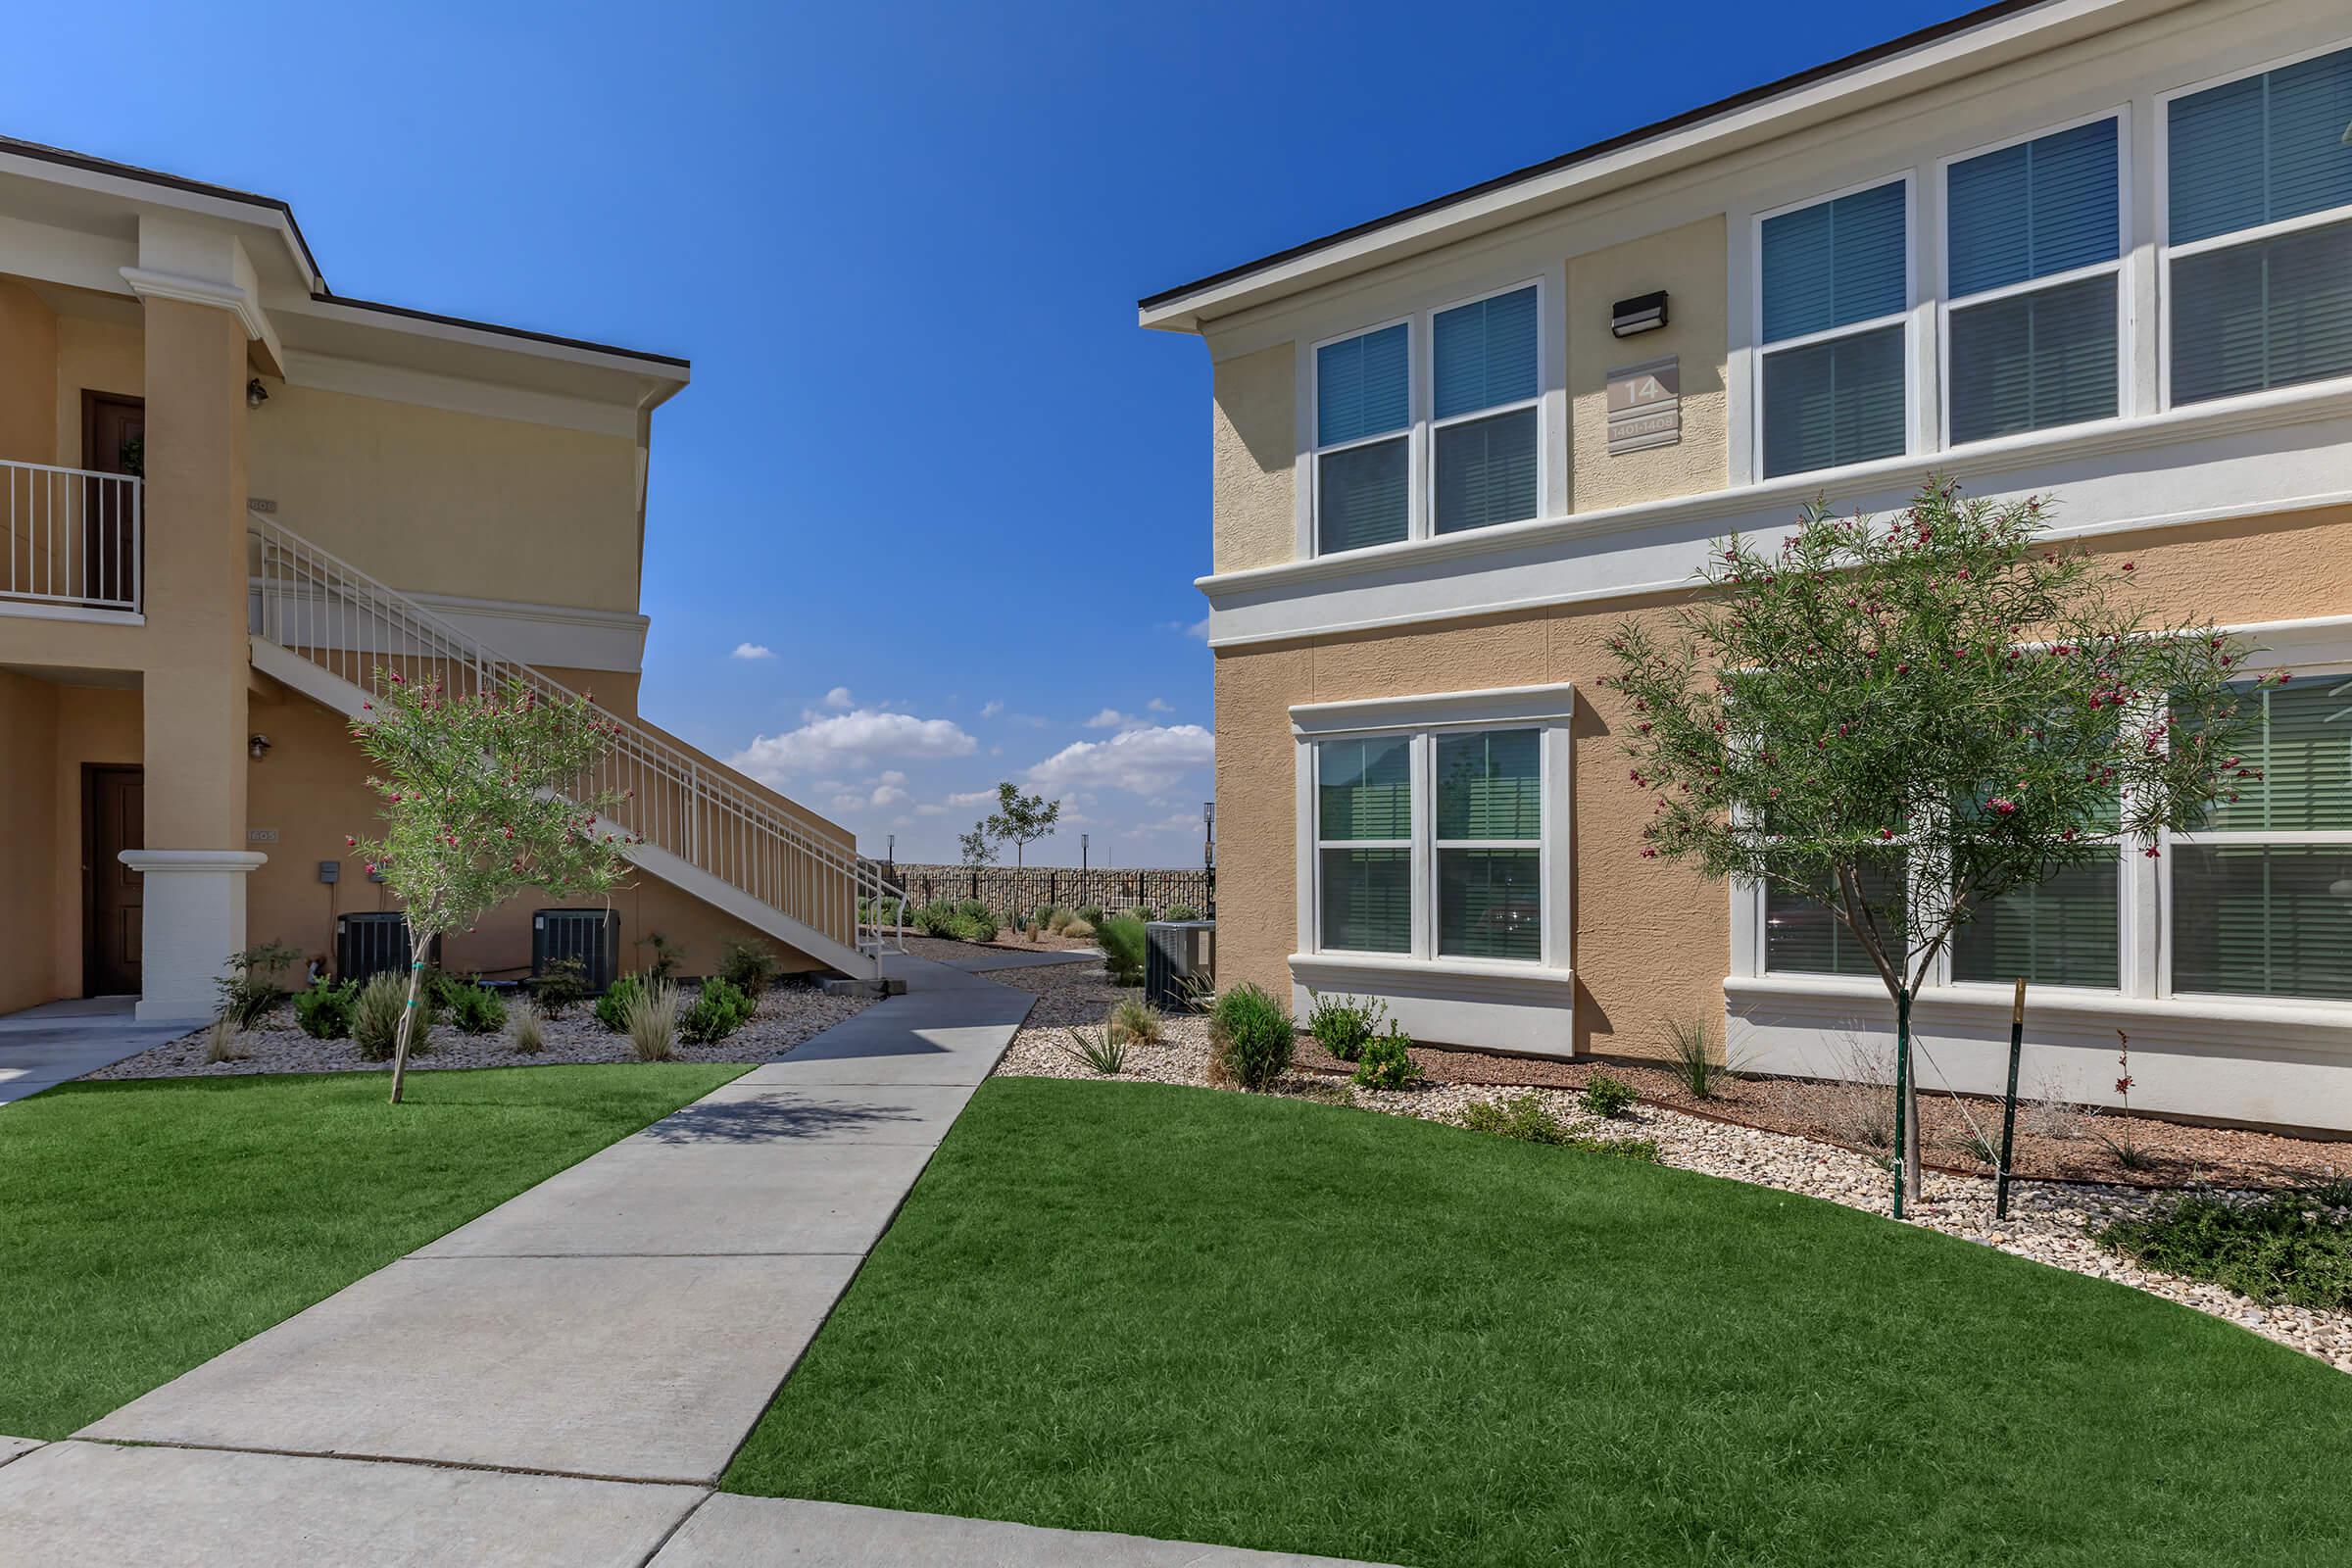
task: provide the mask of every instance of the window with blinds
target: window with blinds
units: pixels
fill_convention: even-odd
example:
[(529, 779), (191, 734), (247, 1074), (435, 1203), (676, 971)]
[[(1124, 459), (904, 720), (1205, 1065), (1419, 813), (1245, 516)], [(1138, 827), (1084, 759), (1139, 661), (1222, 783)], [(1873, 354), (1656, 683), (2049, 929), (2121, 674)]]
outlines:
[(2121, 985), (2120, 857), (2111, 853), (2102, 859), (2060, 868), (2034, 885), (2015, 889), (1979, 906), (1954, 936), (1951, 952), (1951, 976), (1958, 981), (2011, 983), (2021, 976), (2033, 984), (2117, 990)]
[(1319, 347), (1315, 350), (1315, 522), (1318, 553), (1324, 554), (1403, 540), (1410, 528), (1410, 330), (1402, 322)]
[(2120, 122), (2111, 117), (1962, 160), (1946, 171), (1949, 434), (1954, 444), (2116, 416), (2119, 406), (2119, 306), (2121, 240)]
[(1763, 458), (1766, 477), (1901, 455), (1907, 449), (1905, 315), (1909, 306), (1907, 182), (1900, 179), (1766, 219), (1761, 226)]
[(2213, 809), (2194, 835), (2176, 842), (2171, 855), (2172, 987), (2176, 992), (2352, 1000), (2352, 681), (2340, 675), (2270, 690), (2243, 688), (2256, 727), (2241, 756), (2262, 775)]
[(2167, 250), (2171, 303), (2171, 398), (2178, 405), (2352, 374), (2352, 49), (2343, 49), (2179, 97), (2167, 104)]
[(1407, 954), (1412, 948), (1413, 798), (1410, 739), (1406, 736), (1323, 741), (1316, 747), (1319, 910), (1319, 943), (1323, 950)]
[[(1864, 948), (1838, 913), (1825, 904), (1768, 884), (1765, 896), (1765, 963), (1766, 971), (1880, 978)], [(1877, 908), (1901, 907), (1900, 866), (1882, 870), (1863, 870), (1859, 877), (1864, 899)], [(1900, 965), (1902, 950), (1899, 919), (1896, 932), (1891, 934), (1889, 959)]]
[(1433, 528), (1440, 534), (1534, 517), (1539, 511), (1538, 290), (1531, 285), (1440, 312), (1432, 319), (1432, 419), (1435, 482)]
[(1437, 940), (1439, 956), (1536, 960), (1541, 958), (1542, 767), (1540, 730), (1523, 729), (1439, 736), (1436, 743), (1436, 792)]

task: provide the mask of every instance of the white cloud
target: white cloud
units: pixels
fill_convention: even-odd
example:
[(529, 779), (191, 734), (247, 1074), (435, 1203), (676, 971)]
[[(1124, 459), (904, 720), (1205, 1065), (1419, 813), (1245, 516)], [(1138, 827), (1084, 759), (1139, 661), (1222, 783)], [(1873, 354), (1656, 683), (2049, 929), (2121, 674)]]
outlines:
[(896, 785), (884, 784), (876, 788), (870, 796), (870, 805), (878, 808), (902, 803), (910, 798), (907, 791)]
[(1188, 635), (1205, 642), (1209, 635), (1209, 617), (1204, 616), (1186, 627)]
[(993, 805), (999, 800), (999, 792), (993, 788), (978, 791), (950, 794), (946, 804), (951, 807), (965, 807), (979, 805)]
[(851, 710), (855, 706), (851, 691), (845, 686), (836, 686), (827, 693), (823, 701), (826, 707), (839, 710)]
[(1160, 713), (1166, 713), (1174, 711), (1173, 706), (1161, 698), (1155, 696), (1150, 700), (1146, 706), (1149, 711)]
[(838, 769), (861, 770), (877, 761), (963, 757), (977, 750), (977, 742), (950, 719), (924, 719), (908, 713), (860, 710), (829, 716), (810, 716), (800, 728), (775, 736), (760, 736), (728, 760), (728, 764), (772, 785), (785, 778)]
[(1002, 714), (1004, 710), (1004, 704), (1000, 700), (991, 700), (984, 705), (980, 711), (980, 717), (984, 719), (994, 718)]
[(1136, 727), (1141, 722), (1132, 715), (1123, 713), (1114, 709), (1106, 707), (1085, 721), (1083, 727), (1124, 729)]
[(1171, 788), (1184, 774), (1214, 763), (1214, 734), (1200, 725), (1185, 725), (1133, 728), (1104, 741), (1075, 743), (1027, 771), (1030, 784), (1057, 793), (1084, 787), (1114, 788), (1145, 796)]
[(945, 815), (949, 808), (935, 803), (924, 803), (915, 807), (913, 814), (921, 817)]
[(772, 660), (775, 656), (772, 650), (766, 646), (746, 641), (738, 644), (729, 657), (736, 660), (745, 661)]

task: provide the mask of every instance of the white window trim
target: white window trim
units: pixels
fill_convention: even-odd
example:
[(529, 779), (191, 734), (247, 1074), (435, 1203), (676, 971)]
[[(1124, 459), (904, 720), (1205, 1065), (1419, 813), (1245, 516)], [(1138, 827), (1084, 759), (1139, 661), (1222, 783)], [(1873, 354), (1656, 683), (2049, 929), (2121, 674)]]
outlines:
[[(2352, 203), (2308, 215), (2259, 225), (2174, 246), (2170, 229), (2170, 105), (2178, 99), (2352, 48), (2352, 35), (2155, 94), (2153, 206), (2158, 270), (2157, 318), (2158, 410), (2167, 413), (2175, 408), (2173, 396), (2173, 263), (2177, 257), (2188, 257), (2261, 242), (2280, 235), (2352, 221)], [(2229, 397), (2201, 399), (2185, 407), (2227, 409), (2277, 393), (2282, 388), (2265, 388)], [(2352, 375), (2295, 383), (2293, 389), (2322, 389), (2352, 384)]]
[[(1521, 523), (1548, 516), (1558, 473), (1554, 445), (1564, 446), (1563, 415), (1554, 392), (1563, 378), (1551, 319), (1556, 290), (1544, 271), (1427, 304), (1411, 312), (1304, 342), (1306, 386), (1301, 442), (1306, 462), (1299, 554), (1301, 559), (1345, 558), (1436, 538), (1436, 433), (1443, 428), (1532, 408), (1538, 415), (1537, 509)], [(1443, 313), (1530, 288), (1536, 291), (1537, 386), (1531, 397), (1440, 419), (1434, 418), (1434, 321)], [(1326, 446), (1319, 443), (1320, 350), (1400, 324), (1407, 326), (1408, 373), (1408, 422), (1399, 429)], [(1408, 442), (1407, 530), (1403, 539), (1343, 551), (1322, 549), (1320, 466), (1325, 455), (1401, 438)], [(1502, 523), (1458, 532), (1473, 533), (1513, 525)]]
[[(1918, 453), (1922, 368), (1918, 261), (1921, 233), (1918, 171), (1906, 167), (1750, 215), (1748, 225), (1749, 318), (1753, 343), (1749, 357), (1749, 428), (1751, 483), (1774, 483), (1815, 476), (1831, 476), (1870, 463), (1910, 457)], [(1904, 303), (1902, 310), (1863, 321), (1767, 342), (1764, 332), (1763, 226), (1768, 220), (1897, 181), (1904, 187)], [(1781, 352), (1900, 325), (1904, 357), (1904, 449), (1901, 454), (1776, 475), (1766, 474), (1766, 360)]]
[[(1936, 319), (1937, 450), (1946, 451), (2003, 437), (1987, 437), (1956, 444), (1951, 433), (1951, 317), (1954, 311), (2057, 288), (2104, 274), (2116, 277), (2117, 342), (2117, 419), (2129, 417), (2135, 353), (2132, 269), (2133, 209), (2132, 195), (2132, 123), (2128, 103), (1942, 157), (1935, 164), (1935, 200), (1941, 217), (1934, 259), (1935, 293)], [(1949, 178), (1952, 168), (1972, 159), (2109, 120), (2116, 123), (2118, 154), (2118, 220), (2117, 254), (2115, 259), (1954, 298), (1950, 283), (1951, 224)], [(2110, 422), (2103, 420), (2086, 420), (2035, 429), (2074, 428)]]

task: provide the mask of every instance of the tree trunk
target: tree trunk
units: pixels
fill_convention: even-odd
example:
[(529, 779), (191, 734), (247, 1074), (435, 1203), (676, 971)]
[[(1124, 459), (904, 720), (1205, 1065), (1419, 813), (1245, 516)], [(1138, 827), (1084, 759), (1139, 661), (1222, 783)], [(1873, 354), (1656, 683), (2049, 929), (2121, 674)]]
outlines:
[(1920, 1201), (1922, 1194), (1922, 1150), (1924, 1131), (1920, 1119), (1917, 1074), (1912, 1065), (1910, 1010), (1910, 996), (1907, 988), (1898, 1002), (1898, 1081), (1903, 1102), (1898, 1110), (1898, 1122), (1909, 1127), (1909, 1135), (1901, 1152), (1901, 1181), (1905, 1201), (1915, 1204)]
[(411, 1046), (423, 961), (430, 938), (421, 932), (412, 932), (412, 961), (405, 1006), (397, 1036), (389, 1102), (402, 1103), (406, 1063)]

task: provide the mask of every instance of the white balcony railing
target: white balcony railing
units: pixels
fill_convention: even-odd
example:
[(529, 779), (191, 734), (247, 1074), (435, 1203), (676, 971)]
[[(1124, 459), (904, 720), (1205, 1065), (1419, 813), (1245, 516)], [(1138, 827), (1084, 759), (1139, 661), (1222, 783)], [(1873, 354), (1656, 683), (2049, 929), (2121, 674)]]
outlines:
[(6, 529), (6, 552), (0, 559), (0, 613), (11, 604), (101, 611), (136, 612), (141, 606), (142, 517), (141, 480), (136, 476), (18, 462), (0, 462), (0, 525)]

